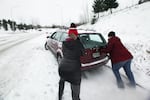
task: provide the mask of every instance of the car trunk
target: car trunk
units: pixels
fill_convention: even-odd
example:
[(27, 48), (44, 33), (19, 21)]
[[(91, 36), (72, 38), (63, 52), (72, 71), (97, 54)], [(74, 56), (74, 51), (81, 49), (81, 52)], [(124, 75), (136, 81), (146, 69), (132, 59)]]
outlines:
[(92, 62), (100, 60), (105, 58), (107, 55), (103, 53), (102, 55), (100, 52), (100, 48), (93, 48), (91, 49), (85, 49), (85, 53), (84, 56), (81, 57), (81, 61), (83, 64)]
[(85, 53), (84, 56), (81, 57), (81, 63), (83, 64), (92, 62), (100, 60), (105, 58), (106, 56), (106, 54), (102, 54), (100, 53), (100, 49), (106, 46), (106, 42), (104, 38), (99, 34), (84, 34), (79, 36), (80, 40), (82, 43), (85, 49)]

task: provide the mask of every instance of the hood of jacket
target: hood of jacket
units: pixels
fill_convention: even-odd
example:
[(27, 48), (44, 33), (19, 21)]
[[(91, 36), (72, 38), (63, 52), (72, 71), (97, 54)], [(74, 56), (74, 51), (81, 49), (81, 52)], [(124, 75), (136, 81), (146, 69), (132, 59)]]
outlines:
[(65, 47), (66, 48), (70, 50), (76, 49), (75, 48), (75, 44), (76, 40), (72, 40), (68, 41), (64, 41), (63, 44)]
[(83, 51), (82, 45), (80, 41), (81, 40), (76, 39), (78, 40), (64, 41), (62, 45), (62, 49), (64, 57), (65, 58), (70, 59), (79, 60), (81, 55), (82, 55), (82, 49)]
[(121, 42), (120, 38), (116, 36), (114, 36), (110, 38), (109, 37), (108, 41), (115, 42)]

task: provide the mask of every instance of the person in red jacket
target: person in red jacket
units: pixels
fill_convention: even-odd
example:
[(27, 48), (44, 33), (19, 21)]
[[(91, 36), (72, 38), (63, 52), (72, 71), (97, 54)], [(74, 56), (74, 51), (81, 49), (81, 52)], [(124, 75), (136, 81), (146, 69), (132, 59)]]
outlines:
[(115, 36), (115, 32), (111, 31), (110, 33), (109, 31), (108, 38), (108, 42), (107, 47), (101, 50), (101, 52), (108, 53), (109, 53), (112, 65), (112, 69), (114, 74), (116, 78), (117, 84), (119, 88), (124, 88), (124, 84), (120, 75), (119, 71), (122, 66), (128, 78), (130, 83), (128, 84), (133, 87), (137, 86), (136, 85), (136, 83), (134, 77), (134, 76), (131, 70), (131, 62), (133, 58), (133, 56), (132, 55), (122, 43), (119, 37)]

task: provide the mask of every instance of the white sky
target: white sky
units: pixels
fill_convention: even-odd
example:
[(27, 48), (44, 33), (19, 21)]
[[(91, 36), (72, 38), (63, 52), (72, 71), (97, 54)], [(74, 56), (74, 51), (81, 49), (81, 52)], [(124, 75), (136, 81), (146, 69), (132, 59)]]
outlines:
[[(78, 22), (83, 20), (84, 19), (88, 19), (92, 17), (93, 16), (92, 9), (93, 11), (92, 7), (94, 0), (0, 0), (0, 19), (12, 19), (18, 22), (23, 22), (31, 24), (37, 24), (46, 25), (59, 24), (68, 25), (72, 22)], [(123, 8), (131, 5), (137, 3), (138, 0), (117, 0), (117, 1), (119, 4), (119, 8)]]
[[(45, 24), (64, 24), (72, 22), (76, 22), (80, 20), (81, 16), (83, 16), (84, 15), (86, 11), (84, 10), (88, 7), (86, 6), (92, 7), (89, 5), (91, 5), (90, 1), (93, 2), (93, 0), (0, 0), (0, 19), (4, 18), (18, 20), (16, 21), (21, 21), (31, 23), (38, 24), (36, 23)], [(90, 9), (89, 12), (91, 12)]]

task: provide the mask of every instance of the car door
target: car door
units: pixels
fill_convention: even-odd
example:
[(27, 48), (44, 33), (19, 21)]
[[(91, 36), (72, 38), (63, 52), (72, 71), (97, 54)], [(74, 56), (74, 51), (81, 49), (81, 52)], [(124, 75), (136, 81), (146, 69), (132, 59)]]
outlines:
[(51, 37), (51, 39), (49, 43), (51, 43), (49, 45), (52, 51), (56, 54), (57, 52), (60, 39), (60, 38), (62, 34), (62, 32), (57, 31), (59, 32), (54, 32)]
[(58, 49), (57, 53), (62, 57), (63, 57), (62, 48), (62, 42), (66, 40), (67, 37), (68, 39), (68, 35), (67, 32), (62, 32), (62, 34), (60, 38), (60, 40), (58, 44)]

